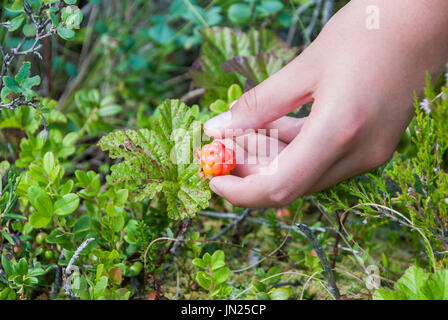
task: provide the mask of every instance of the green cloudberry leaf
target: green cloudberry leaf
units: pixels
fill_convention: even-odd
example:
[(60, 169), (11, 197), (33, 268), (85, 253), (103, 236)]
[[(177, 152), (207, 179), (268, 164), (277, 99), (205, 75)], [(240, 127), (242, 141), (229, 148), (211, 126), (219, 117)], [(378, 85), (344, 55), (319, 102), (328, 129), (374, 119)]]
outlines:
[(410, 267), (405, 273), (400, 280), (398, 280), (394, 287), (399, 291), (405, 294), (408, 298), (413, 299), (421, 299), (423, 296), (421, 290), (424, 284), (428, 280), (428, 275), (422, 269), (415, 267)]
[(386, 289), (380, 289), (375, 291), (374, 295), (374, 299), (381, 300), (448, 300), (448, 270), (439, 270), (435, 273), (427, 273), (422, 269), (412, 265), (403, 275), (394, 286), (394, 290)]
[(130, 130), (122, 130), (111, 133), (100, 140), (99, 144), (104, 151), (109, 151), (110, 158), (122, 158), (123, 161), (111, 167), (111, 178), (115, 183), (122, 182), (129, 191), (131, 201), (141, 201), (146, 198), (152, 199), (157, 195), (162, 193), (167, 203), (168, 215), (174, 219), (179, 219), (196, 214), (202, 208), (206, 208), (211, 195), (207, 184), (201, 180), (199, 174), (200, 164), (193, 159), (193, 148), (201, 146), (200, 140), (201, 128), (200, 123), (196, 121), (191, 109), (184, 104), (177, 100), (168, 100), (158, 107), (154, 116), (152, 129)]
[(236, 73), (243, 76), (246, 80), (244, 85), (246, 90), (254, 87), (281, 69), (284, 65), (284, 61), (272, 53), (267, 53), (263, 52), (255, 56), (244, 57), (238, 56), (222, 63), (221, 67), (229, 73)]
[(296, 55), (297, 49), (291, 47), (279, 38), (271, 31), (263, 29), (261, 30), (254, 30), (248, 33), (244, 33), (240, 31), (229, 28), (214, 27), (200, 31), (205, 41), (202, 50), (202, 54), (195, 62), (190, 70), (193, 81), (198, 85), (208, 90), (216, 92), (217, 98), (226, 99), (228, 88), (234, 84), (241, 84), (247, 90), (265, 79), (276, 72)]
[(426, 282), (426, 284), (423, 290), (427, 298), (431, 300), (448, 300), (448, 269), (439, 270), (431, 276), (431, 280)]

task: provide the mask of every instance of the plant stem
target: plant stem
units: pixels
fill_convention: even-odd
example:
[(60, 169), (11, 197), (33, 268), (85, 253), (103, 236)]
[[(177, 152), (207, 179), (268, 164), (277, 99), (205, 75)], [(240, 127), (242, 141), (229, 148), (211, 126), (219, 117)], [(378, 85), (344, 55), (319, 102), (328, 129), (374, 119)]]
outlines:
[(306, 236), (311, 243), (318, 256), (327, 278), (327, 282), (328, 288), (332, 295), (337, 299), (340, 297), (340, 293), (336, 284), (333, 271), (330, 266), (329, 262), (323, 249), (320, 243), (315, 236), (311, 229), (305, 224), (299, 223), (297, 226), (298, 230)]

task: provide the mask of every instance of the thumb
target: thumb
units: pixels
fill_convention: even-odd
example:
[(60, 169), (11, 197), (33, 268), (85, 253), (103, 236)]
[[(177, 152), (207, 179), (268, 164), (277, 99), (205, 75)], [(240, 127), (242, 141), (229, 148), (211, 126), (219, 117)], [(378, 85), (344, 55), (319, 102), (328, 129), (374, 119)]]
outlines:
[(312, 101), (312, 95), (315, 84), (315, 79), (313, 70), (305, 65), (300, 56), (275, 74), (242, 95), (242, 97), (232, 104), (231, 109), (211, 119), (204, 124), (204, 130), (207, 135), (214, 138), (221, 138), (239, 135), (246, 129), (257, 129), (264, 128), (269, 123), (285, 115), (306, 103)]

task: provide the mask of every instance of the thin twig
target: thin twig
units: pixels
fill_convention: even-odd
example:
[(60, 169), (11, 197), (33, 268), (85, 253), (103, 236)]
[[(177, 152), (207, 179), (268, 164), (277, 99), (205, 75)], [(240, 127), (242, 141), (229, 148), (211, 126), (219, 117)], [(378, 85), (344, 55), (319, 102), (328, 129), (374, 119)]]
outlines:
[(206, 90), (202, 88), (198, 88), (198, 89), (193, 90), (187, 93), (180, 98), (181, 101), (185, 103), (195, 99), (196, 98), (202, 95), (206, 92)]
[[(230, 219), (234, 220), (239, 218), (239, 214), (227, 213), (221, 213), (209, 211), (201, 211), (200, 215), (208, 217), (216, 218), (221, 219)], [(294, 226), (283, 223), (278, 223), (278, 228), (286, 230), (293, 231), (302, 235), (302, 236), (306, 236)], [(244, 219), (250, 222), (265, 226), (269, 226), (269, 223), (263, 219), (248, 216)], [(324, 232), (329, 231), (338, 232), (337, 228), (329, 227), (311, 227), (309, 228), (315, 232)], [(339, 244), (337, 246), (340, 250), (353, 253), (356, 256), (361, 256), (362, 252), (355, 250), (351, 248), (343, 246)], [(235, 270), (231, 270), (234, 272), (244, 271), (253, 267), (259, 264), (263, 260), (257, 261), (257, 263), (243, 269)]]
[(66, 269), (69, 269), (75, 263), (78, 258), (80, 254), (85, 248), (88, 244), (94, 240), (95, 240), (94, 238), (90, 238), (86, 240), (77, 248), (77, 249), (70, 260), (68, 264)]
[(245, 209), (242, 213), (238, 215), (238, 218), (237, 218), (232, 222), (224, 228), (217, 234), (216, 235), (209, 238), (206, 240), (215, 240), (217, 239), (229, 231), (232, 227), (236, 225), (244, 219), (247, 215), (249, 213), (249, 209)]
[[(84, 7), (86, 8), (83, 8), (83, 13), (84, 15), (91, 9), (89, 20), (87, 26), (87, 30), (81, 51), (79, 59), (80, 62), (84, 60), (90, 47), (90, 45), (92, 41), (92, 36), (94, 28), (94, 24), (96, 20), (99, 10), (99, 5), (97, 5), (93, 3), (89, 3), (89, 4)], [(88, 10), (87, 9), (88, 6)]]
[[(64, 112), (65, 108), (66, 110), (66, 105), (71, 96), (74, 94), (80, 84), (84, 81), (87, 74), (89, 73), (91, 64), (94, 59), (97, 55), (96, 51), (92, 50), (82, 62), (81, 66), (79, 67), (79, 71), (77, 75), (74, 80), (70, 81), (70, 83), (66, 86), (64, 91), (59, 99), (59, 104)], [(97, 40), (93, 45), (94, 48), (100, 43)]]
[[(304, 295), (306, 290), (307, 289), (309, 284), (312, 281), (310, 280), (315, 280), (317, 276), (318, 275), (322, 273), (322, 270), (317, 270), (310, 276), (304, 284), (302, 288), (301, 294), (300, 296), (300, 300), (303, 300)], [(327, 290), (328, 291), (330, 290), (322, 284), (322, 282), (319, 283), (324, 286)]]
[(322, 17), (322, 25), (324, 25), (328, 22), (332, 15), (334, 10), (335, 0), (325, 0), (323, 8)]
[[(163, 282), (172, 263), (179, 245), (183, 244), (183, 242), (176, 241), (178, 242), (170, 243), (173, 245), (167, 249), (165, 253), (160, 256), (162, 257), (169, 252), (171, 254), (169, 259), (165, 264), (163, 271), (159, 278), (159, 282)], [(176, 238), (180, 239), (180, 240), (184, 239), (192, 220), (187, 218), (187, 222), (183, 223), (177, 234)]]
[(169, 86), (175, 85), (191, 79), (191, 77), (189, 73), (186, 73), (179, 75), (169, 79), (163, 82), (162, 85)]
[(322, 266), (327, 278), (328, 289), (337, 300), (340, 295), (339, 291), (336, 284), (333, 271), (324, 252), (320, 243), (317, 239), (312, 231), (307, 225), (301, 223), (297, 224), (297, 228), (306, 236), (311, 243), (318, 256)]
[(10, 103), (6, 104), (0, 104), (0, 109), (6, 109), (13, 110), (18, 106), (22, 106), (26, 105), (31, 106), (34, 108), (37, 108), (37, 101), (34, 99), (30, 100), (26, 100), (23, 96), (19, 96), (19, 97), (13, 99)]
[[(340, 234), (341, 238), (347, 247), (352, 247), (352, 242), (359, 250), (355, 251), (355, 250), (351, 251), (354, 255), (355, 260), (359, 265), (362, 269), (365, 274), (370, 274), (365, 264), (365, 260), (360, 257), (365, 256), (370, 257), (369, 253), (362, 248), (350, 235), (348, 231), (343, 226), (343, 233), (339, 232), (336, 226), (334, 226), (334, 222), (327, 214), (322, 205), (315, 201), (313, 197), (308, 198), (313, 202), (314, 205), (318, 208), (321, 213), (326, 219), (330, 225), (332, 225), (336, 231)], [(349, 242), (348, 238), (352, 239)], [(349, 251), (351, 250), (346, 250)]]
[(339, 230), (340, 231), (336, 233), (336, 238), (335, 243), (333, 247), (333, 254), (332, 269), (335, 269), (337, 257), (338, 257), (338, 247), (341, 237), (343, 227), (349, 215), (349, 213), (344, 214), (346, 215), (339, 216), (339, 214), (340, 213), (336, 212), (336, 216), (338, 224)]
[(61, 284), (61, 275), (62, 267), (58, 264), (64, 259), (65, 253), (65, 249), (63, 249), (59, 257), (57, 264), (54, 268), (56, 269), (55, 280), (55, 281), (52, 294), (52, 298), (53, 300), (56, 299), (60, 290)]
[(322, 4), (322, 0), (315, 0), (316, 4), (316, 6), (313, 12), (312, 20), (311, 21), (306, 29), (306, 33), (310, 39), (313, 31), (317, 22)]
[(279, 282), (273, 285), (272, 284), (272, 288), (277, 288), (287, 286), (301, 286), (302, 284), (302, 282), (298, 280), (297, 280), (293, 282), (289, 281), (285, 282)]
[[(237, 219), (241, 216), (240, 215), (231, 213), (221, 213), (210, 211), (202, 211), (201, 210), (200, 215), (208, 217), (216, 218), (221, 219), (230, 219), (232, 220)], [(269, 223), (265, 220), (260, 218), (250, 217), (250, 216), (245, 218), (245, 220), (258, 224), (265, 226), (269, 226)], [(297, 232), (297, 227), (280, 222), (279, 221), (278, 225), (280, 229), (291, 230)], [(338, 230), (334, 228), (316, 227), (309, 227), (314, 231), (321, 232), (332, 231), (336, 231)]]
[[(431, 261), (431, 266), (435, 272), (436, 264), (433, 250), (430, 242), (421, 229), (415, 226), (414, 222), (398, 211), (388, 207), (387, 206), (374, 203), (361, 203), (351, 207), (344, 212), (344, 214), (358, 207), (365, 206), (369, 206), (373, 207), (377, 209), (379, 214), (374, 216), (368, 216), (374, 218), (385, 217), (389, 218), (394, 221), (396, 221), (405, 226), (417, 231), (421, 235), (427, 246), (429, 250), (428, 255)], [(392, 214), (395, 214), (403, 219), (400, 219)], [(356, 213), (358, 211), (353, 211)]]
[(295, 33), (297, 28), (297, 24), (298, 24), (300, 19), (300, 15), (313, 5), (314, 5), (315, 1), (316, 0), (312, 0), (298, 7), (293, 16), (292, 24), (291, 25), (288, 33), (286, 42), (291, 46), (294, 39)]
[(3, 277), (2, 272), (0, 272), (0, 282), (4, 283), (5, 285), (9, 286), (9, 281), (7, 280)]
[(71, 289), (71, 280), (69, 276), (71, 275), (72, 271), (73, 271), (77, 268), (76, 267), (72, 265), (75, 263), (81, 253), (87, 246), (89, 244), (94, 240), (94, 238), (90, 238), (86, 240), (85, 240), (77, 249), (71, 258), (67, 266), (64, 271), (63, 282), (63, 286), (65, 290), (66, 294), (73, 298), (76, 298), (73, 293)]

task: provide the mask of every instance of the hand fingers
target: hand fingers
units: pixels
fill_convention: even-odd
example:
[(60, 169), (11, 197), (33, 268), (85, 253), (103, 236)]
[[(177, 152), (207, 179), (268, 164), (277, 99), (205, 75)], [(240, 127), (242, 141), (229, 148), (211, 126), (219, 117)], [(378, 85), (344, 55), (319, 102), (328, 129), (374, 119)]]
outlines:
[(234, 140), (230, 139), (216, 139), (224, 144), (228, 148), (234, 150), (236, 163), (235, 168), (230, 174), (242, 177), (258, 173), (260, 170), (260, 165), (257, 161), (256, 155), (252, 155), (247, 152), (244, 148), (237, 144)]
[(234, 205), (243, 207), (258, 208), (273, 206), (270, 198), (266, 196), (266, 192), (260, 183), (264, 183), (258, 174), (254, 174), (242, 178), (237, 176), (231, 175), (215, 177), (210, 182), (210, 188), (217, 194), (225, 198)]
[(260, 207), (284, 205), (291, 202), (309, 190), (332, 164), (341, 158), (345, 151), (341, 146), (344, 140), (342, 133), (346, 128), (342, 121), (336, 124), (331, 113), (318, 111), (322, 108), (315, 108), (316, 111), (312, 112), (308, 120), (304, 125), (298, 136), (265, 168), (259, 173), (242, 178), (231, 176), (216, 177), (211, 180), (210, 187), (217, 193), (223, 196), (235, 205), (246, 207)]
[(236, 143), (250, 154), (261, 158), (272, 159), (277, 156), (282, 150), (286, 148), (287, 144), (273, 137), (265, 135), (261, 133), (249, 133), (244, 135), (233, 138)]
[(312, 94), (314, 89), (315, 79), (315, 69), (304, 62), (306, 59), (299, 57), (272, 76), (254, 88), (245, 93), (233, 106), (230, 110), (211, 119), (204, 124), (204, 130), (207, 135), (216, 138), (230, 137), (240, 135), (245, 129), (257, 129), (262, 128), (268, 123), (278, 119), (308, 102), (313, 101)]
[[(299, 118), (292, 117), (286, 116), (269, 123), (265, 125), (264, 129), (265, 129), (267, 135), (271, 136), (280, 140), (288, 144), (297, 136), (308, 118), (309, 117)], [(264, 133), (259, 130), (257, 131), (264, 134)]]
[[(235, 151), (236, 164), (235, 168), (230, 174), (242, 177), (259, 173), (263, 167), (267, 166), (276, 155), (287, 146), (282, 142), (262, 135), (257, 139), (258, 134), (254, 133), (249, 136), (244, 136), (246, 141), (241, 143), (242, 137), (238, 137), (234, 140), (230, 139), (216, 139), (223, 143), (226, 147)], [(255, 153), (248, 152), (246, 148), (254, 150)], [(261, 153), (257, 154), (257, 149)], [(264, 148), (260, 146), (264, 144)], [(273, 141), (266, 142), (270, 140)]]

